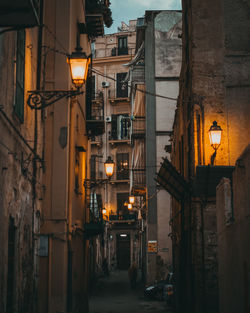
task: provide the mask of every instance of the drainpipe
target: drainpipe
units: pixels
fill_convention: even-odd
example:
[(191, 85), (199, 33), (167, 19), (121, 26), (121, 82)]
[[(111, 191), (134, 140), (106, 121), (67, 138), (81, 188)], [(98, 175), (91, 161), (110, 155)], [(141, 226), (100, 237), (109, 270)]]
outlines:
[(69, 129), (68, 156), (68, 190), (67, 217), (68, 222), (67, 227), (67, 232), (68, 254), (68, 259), (67, 282), (67, 312), (71, 312), (72, 310), (72, 259), (73, 255), (72, 244), (72, 187), (73, 181), (72, 176), (73, 178), (72, 169), (73, 160), (74, 146), (74, 139), (73, 116), (73, 105), (74, 105), (73, 101), (70, 101), (69, 124)]

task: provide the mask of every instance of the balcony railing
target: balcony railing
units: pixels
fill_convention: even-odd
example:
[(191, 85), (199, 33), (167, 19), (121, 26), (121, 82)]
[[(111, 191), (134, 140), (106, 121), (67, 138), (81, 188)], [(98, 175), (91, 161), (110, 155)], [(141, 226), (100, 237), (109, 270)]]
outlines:
[(135, 195), (138, 194), (138, 195), (141, 194), (145, 193), (146, 181), (146, 169), (144, 168), (139, 168), (141, 169), (135, 168), (137, 169), (132, 169), (132, 188)]
[(109, 102), (113, 105), (117, 104), (118, 103), (127, 102), (127, 104), (130, 100), (128, 93), (128, 91), (126, 92), (118, 92), (115, 90), (109, 90), (108, 92), (108, 96)]
[(141, 116), (136, 116), (134, 120), (132, 120), (132, 138), (136, 139), (137, 138), (145, 138), (146, 126), (146, 122), (145, 117)]
[(85, 4), (86, 18), (86, 23), (88, 35), (91, 37), (102, 36), (104, 33), (104, 27), (103, 22), (108, 27), (112, 26), (113, 19), (112, 21), (111, 11), (109, 7), (109, 1), (105, 0), (86, 0)]
[(109, 221), (119, 222), (123, 222), (136, 221), (137, 219), (137, 214), (124, 214), (120, 215), (109, 215)]
[(94, 98), (92, 94), (92, 99), (88, 99), (87, 103), (88, 107), (87, 114), (87, 119), (86, 124), (87, 130), (89, 137), (97, 136), (103, 134), (104, 132), (104, 125), (105, 127), (104, 120), (104, 106), (103, 93), (99, 93), (94, 95)]
[(38, 26), (40, 21), (40, 11), (39, 13), (40, 5), (40, 0), (11, 0), (13, 1), (7, 0), (0, 0), (0, 27), (29, 27)]
[(144, 63), (139, 64), (135, 65), (132, 71), (132, 79), (133, 83), (141, 84), (145, 83), (145, 67)]
[(132, 48), (125, 47), (121, 48), (117, 47), (113, 47), (111, 50), (111, 53), (108, 55), (113, 56), (128, 55), (132, 55), (134, 53), (134, 49)]

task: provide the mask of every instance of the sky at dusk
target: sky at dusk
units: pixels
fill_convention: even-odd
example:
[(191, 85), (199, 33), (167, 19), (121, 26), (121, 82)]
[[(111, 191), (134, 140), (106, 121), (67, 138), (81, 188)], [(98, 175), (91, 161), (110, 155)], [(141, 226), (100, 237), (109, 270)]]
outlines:
[(105, 34), (108, 34), (117, 32), (117, 27), (120, 26), (122, 21), (128, 24), (129, 20), (137, 19), (144, 16), (146, 10), (181, 10), (181, 0), (110, 0), (111, 3), (112, 17), (114, 21), (112, 26), (109, 28), (105, 28)]

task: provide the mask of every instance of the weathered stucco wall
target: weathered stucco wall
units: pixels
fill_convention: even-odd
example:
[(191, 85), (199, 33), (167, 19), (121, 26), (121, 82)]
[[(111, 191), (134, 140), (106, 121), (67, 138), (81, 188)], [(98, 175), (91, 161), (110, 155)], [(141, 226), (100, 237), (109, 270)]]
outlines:
[[(24, 121), (20, 120), (14, 111), (15, 95), (16, 33), (15, 31), (0, 35), (0, 97), (1, 101), (0, 124), (0, 236), (1, 243), (0, 248), (0, 311), (5, 312), (7, 305), (7, 294), (11, 302), (7, 306), (12, 305), (12, 310), (17, 312), (33, 312), (33, 308), (35, 296), (37, 274), (36, 270), (37, 256), (37, 243), (35, 235), (41, 210), (42, 184), (41, 178), (42, 170), (41, 163), (36, 159), (37, 173), (34, 172), (34, 154), (27, 145), (33, 148), (35, 144), (34, 133), (34, 112), (26, 105), (26, 93), (24, 99)], [(26, 31), (25, 56), (25, 90), (36, 90), (36, 78), (37, 32), (33, 29)], [(41, 129), (38, 124), (38, 140), (41, 139)], [(37, 154), (41, 155), (41, 146), (38, 146)], [(12, 239), (8, 229), (12, 224)], [(11, 250), (11, 246), (13, 255), (7, 252)], [(38, 113), (38, 121), (40, 118), (40, 113)], [(13, 256), (13, 263), (10, 261)]]

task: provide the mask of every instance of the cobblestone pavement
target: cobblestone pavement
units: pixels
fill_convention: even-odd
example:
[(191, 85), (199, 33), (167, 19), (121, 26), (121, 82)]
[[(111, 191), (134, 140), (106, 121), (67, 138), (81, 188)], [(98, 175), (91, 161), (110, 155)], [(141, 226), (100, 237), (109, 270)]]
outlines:
[(136, 290), (130, 289), (127, 271), (116, 271), (111, 273), (109, 277), (102, 278), (98, 283), (93, 294), (90, 299), (90, 313), (172, 313), (171, 309), (168, 307), (164, 301), (157, 301), (145, 299), (143, 295), (143, 288), (142, 284), (137, 284)]

